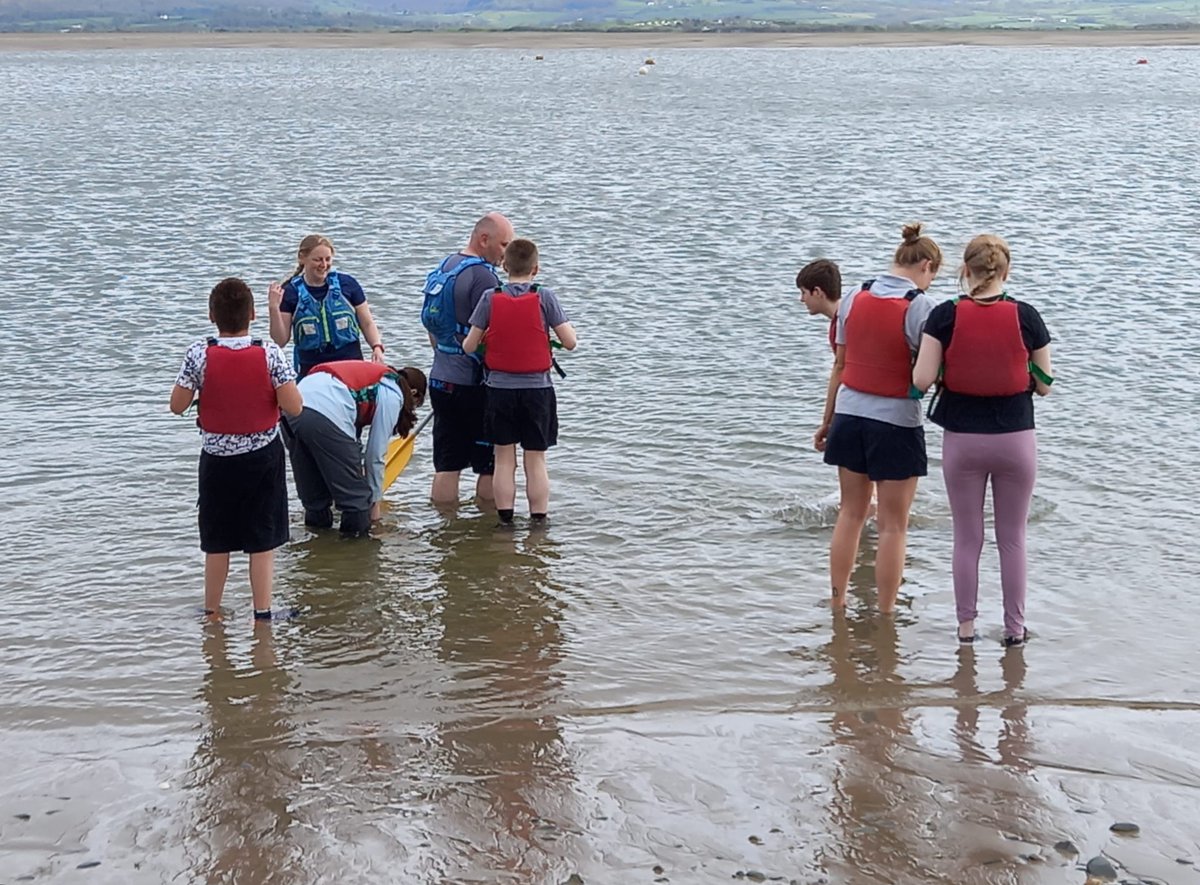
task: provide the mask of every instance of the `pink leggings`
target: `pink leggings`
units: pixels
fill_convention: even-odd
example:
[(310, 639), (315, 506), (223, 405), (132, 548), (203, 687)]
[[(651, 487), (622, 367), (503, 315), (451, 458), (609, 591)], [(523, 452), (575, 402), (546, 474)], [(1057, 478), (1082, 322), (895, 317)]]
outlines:
[(943, 444), (943, 473), (953, 519), (953, 577), (958, 623), (976, 619), (979, 578), (979, 562), (984, 540), (984, 506), (987, 482), (991, 479), (997, 545), (999, 550), (1006, 636), (1020, 637), (1024, 635), (1024, 612), (1026, 593), (1026, 523), (1036, 477), (1037, 459), (1035, 430), (999, 434), (984, 434), (945, 432)]

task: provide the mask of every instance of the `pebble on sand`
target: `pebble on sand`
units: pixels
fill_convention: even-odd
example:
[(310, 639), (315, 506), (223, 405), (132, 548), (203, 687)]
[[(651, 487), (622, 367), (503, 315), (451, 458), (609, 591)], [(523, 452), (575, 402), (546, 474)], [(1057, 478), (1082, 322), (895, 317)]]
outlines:
[(1134, 835), (1140, 833), (1140, 827), (1134, 823), (1128, 822), (1115, 822), (1109, 827), (1110, 831), (1117, 833), (1129, 834)]
[(1080, 854), (1079, 850), (1071, 840), (1063, 840), (1055, 843), (1054, 848), (1061, 853), (1078, 856)]
[(1085, 870), (1090, 881), (1101, 882), (1115, 882), (1118, 878), (1118, 874), (1116, 869), (1108, 859), (1102, 856), (1096, 856), (1089, 860), (1086, 865)]

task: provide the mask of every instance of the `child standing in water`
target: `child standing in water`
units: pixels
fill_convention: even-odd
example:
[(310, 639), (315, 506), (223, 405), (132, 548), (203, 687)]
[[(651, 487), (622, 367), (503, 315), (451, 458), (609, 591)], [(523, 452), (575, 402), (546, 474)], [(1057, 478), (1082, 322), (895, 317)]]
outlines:
[(880, 611), (893, 612), (902, 579), (909, 512), (919, 478), (928, 472), (920, 401), (911, 397), (912, 367), (922, 328), (936, 302), (924, 292), (936, 277), (942, 262), (941, 250), (932, 239), (921, 235), (921, 224), (904, 226), (902, 244), (896, 249), (891, 269), (841, 301), (837, 317), (835, 360), (828, 387), (824, 418), (814, 437), (814, 448), (824, 453), (824, 462), (839, 467), (840, 505), (830, 550), (832, 601), (835, 608), (844, 606), (863, 525), (868, 515), (873, 483), (876, 489), (879, 542), (875, 571)]
[[(832, 353), (836, 359), (837, 346), (836, 342), (837, 316), (842, 296), (842, 283), (840, 270), (837, 264), (831, 260), (822, 258), (805, 265), (797, 274), (796, 285), (800, 292), (800, 299), (810, 316), (816, 315), (823, 316), (830, 320), (828, 331), (828, 338)], [(868, 519), (874, 516), (876, 506), (874, 485), (872, 484), (871, 499), (868, 509)]]
[(211, 289), (208, 313), (219, 335), (190, 345), (170, 396), (170, 411), (181, 415), (200, 394), (198, 422), (202, 430), (202, 450), (199, 463), (199, 542), (204, 553), (205, 613), (212, 618), (218, 615), (233, 550), (248, 552), (255, 619), (271, 619), (274, 550), (289, 537), (284, 447), (278, 429), (280, 410), (292, 416), (300, 414), (302, 402), (293, 371), (277, 344), (250, 338), (249, 327), (255, 316), (252, 292), (243, 280), (228, 277)]
[(828, 336), (831, 349), (836, 355), (836, 319), (842, 295), (841, 287), (842, 283), (840, 270), (837, 264), (831, 260), (822, 258), (806, 264), (797, 274), (796, 285), (800, 292), (800, 300), (810, 315), (820, 315), (830, 320)]
[(923, 392), (941, 377), (941, 389), (930, 418), (944, 428), (943, 472), (953, 520), (954, 549), (952, 566), (960, 643), (974, 642), (977, 611), (978, 569), (984, 538), (984, 506), (987, 484), (991, 483), (1004, 606), (1004, 642), (1009, 647), (1023, 644), (1027, 636), (1024, 617), (1026, 590), (1026, 523), (1036, 477), (1037, 457), (1032, 394), (1048, 395), (1052, 379), (1049, 331), (1034, 307), (1009, 297), (1004, 290), (1011, 259), (1008, 243), (996, 235), (977, 235), (966, 247), (959, 277), (965, 296), (936, 306), (927, 320), (912, 381)]
[(493, 487), (498, 515), (502, 523), (512, 523), (516, 497), (516, 445), (522, 447), (527, 496), (532, 520), (536, 523), (546, 520), (550, 494), (546, 451), (557, 443), (558, 422), (556, 398), (550, 374), (552, 363), (549, 329), (568, 351), (576, 348), (576, 334), (554, 292), (533, 282), (539, 271), (537, 246), (528, 239), (513, 239), (504, 250), (504, 265), (509, 277), (508, 284), (484, 295), (470, 317), (470, 329), (462, 348), (469, 355), (485, 343), (484, 365), (489, 370), (485, 381), (488, 391), (484, 416), (485, 437), (494, 445), (495, 467)]

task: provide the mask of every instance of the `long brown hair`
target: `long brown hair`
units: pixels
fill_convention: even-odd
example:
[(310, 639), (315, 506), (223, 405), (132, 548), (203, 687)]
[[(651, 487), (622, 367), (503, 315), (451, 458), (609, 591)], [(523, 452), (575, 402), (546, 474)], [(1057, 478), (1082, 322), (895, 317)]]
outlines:
[(398, 369), (389, 366), (396, 375), (403, 398), (403, 403), (395, 429), (395, 435), (406, 438), (416, 424), (416, 409), (424, 403), (427, 391), (427, 380), (423, 371), (415, 367), (406, 367)]

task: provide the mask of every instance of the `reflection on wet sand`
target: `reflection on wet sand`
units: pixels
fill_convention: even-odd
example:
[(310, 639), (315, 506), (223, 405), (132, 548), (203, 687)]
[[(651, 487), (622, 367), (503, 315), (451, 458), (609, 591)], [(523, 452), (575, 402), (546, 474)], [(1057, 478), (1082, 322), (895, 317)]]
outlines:
[(188, 847), (192, 869), (203, 876), (205, 883), (225, 883), (289, 881), (300, 858), (282, 849), (288, 829), (294, 824), (291, 808), (298, 782), (280, 749), (288, 744), (293, 728), (284, 700), (290, 679), (277, 663), (271, 622), (256, 622), (249, 649), (232, 650), (229, 629), (243, 635), (245, 626), (229, 627), (220, 622), (206, 625), (202, 644), (207, 666), (202, 693), (207, 710), (207, 727), (197, 746), (190, 786), (199, 793), (194, 839)]
[(542, 532), (532, 532), (522, 542), (509, 530), (493, 530), (489, 525), (468, 530), (448, 529), (433, 542), (443, 551), (438, 570), (444, 592), (439, 657), (453, 668), (453, 683), (445, 694), (449, 716), (439, 725), (438, 736), (447, 772), (430, 796), (437, 804), (447, 882), (540, 882), (561, 869), (573, 834), (566, 821), (573, 820), (571, 764), (553, 710), (562, 688), (562, 608), (547, 569), (555, 554), (555, 543)]
[[(1060, 866), (1064, 859), (1043, 857), (1046, 839), (1041, 796), (1031, 763), (1027, 709), (1019, 697), (1025, 675), (1024, 649), (1015, 649), (999, 657), (1004, 689), (993, 696), (980, 693), (975, 649), (963, 648), (947, 685), (954, 691), (954, 721), (948, 723), (935, 699), (938, 685), (910, 684), (901, 673), (905, 662), (897, 629), (912, 626), (864, 607), (834, 616), (827, 653), (832, 679), (827, 691), (835, 710), (830, 720), (838, 760), (829, 807), (832, 840), (825, 856), (825, 867), (835, 882), (947, 883), (1038, 882), (1037, 866), (1051, 860)], [(999, 706), (995, 755), (983, 743), (981, 721), (996, 718), (995, 705)]]

